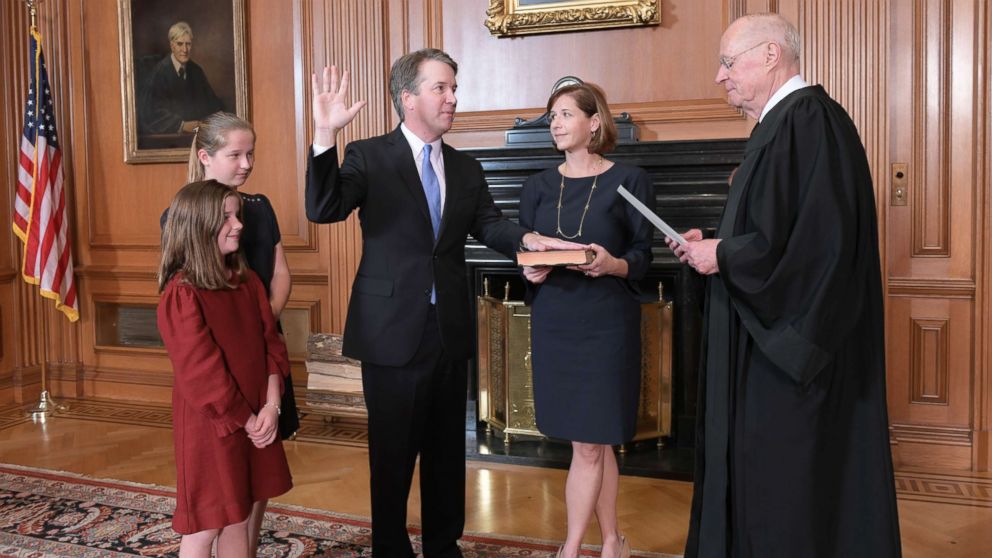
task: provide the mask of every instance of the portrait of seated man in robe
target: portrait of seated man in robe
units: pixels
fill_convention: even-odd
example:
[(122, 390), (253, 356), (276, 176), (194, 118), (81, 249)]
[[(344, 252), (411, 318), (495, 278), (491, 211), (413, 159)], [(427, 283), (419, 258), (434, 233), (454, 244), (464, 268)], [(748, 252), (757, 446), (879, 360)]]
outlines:
[[(230, 110), (217, 95), (208, 80), (203, 68), (191, 59), (193, 44), (193, 31), (188, 23), (180, 21), (170, 27), (168, 35), (171, 52), (162, 58), (143, 76), (139, 76), (138, 97), (138, 120), (139, 134), (145, 136), (151, 135), (192, 134), (203, 118), (217, 111)], [(188, 137), (183, 143), (188, 143)]]

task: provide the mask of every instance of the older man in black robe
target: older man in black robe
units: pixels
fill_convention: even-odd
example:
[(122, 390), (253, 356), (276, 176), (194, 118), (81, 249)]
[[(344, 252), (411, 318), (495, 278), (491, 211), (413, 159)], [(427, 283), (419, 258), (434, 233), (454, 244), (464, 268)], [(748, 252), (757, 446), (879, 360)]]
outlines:
[(704, 239), (699, 230), (688, 231), (684, 247), (668, 241), (678, 256), (708, 278), (704, 348), (700, 381), (695, 486), (686, 558), (858, 558), (887, 558), (901, 555), (892, 465), (887, 428), (882, 297), (874, 192), (864, 149), (850, 116), (819, 86), (808, 86), (799, 75), (799, 36), (793, 25), (777, 14), (763, 14), (739, 18), (723, 33), (717, 82), (727, 90), (728, 102), (759, 121), (747, 144), (743, 162), (735, 174), (715, 239)]

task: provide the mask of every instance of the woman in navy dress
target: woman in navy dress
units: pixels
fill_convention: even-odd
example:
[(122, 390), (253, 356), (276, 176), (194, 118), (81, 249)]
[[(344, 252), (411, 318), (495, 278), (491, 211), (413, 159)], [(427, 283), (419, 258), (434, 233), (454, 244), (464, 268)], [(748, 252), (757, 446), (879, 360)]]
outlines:
[(566, 485), (568, 529), (565, 543), (559, 550), (559, 557), (576, 558), (591, 514), (596, 513), (603, 540), (602, 557), (629, 556), (629, 546), (618, 530), (616, 511), (619, 475), (612, 445), (625, 443), (634, 437), (640, 387), (640, 298), (635, 282), (644, 277), (652, 257), (650, 248), (653, 228), (617, 191), (621, 184), (649, 207), (655, 204), (651, 182), (643, 169), (611, 161), (602, 156), (616, 145), (616, 128), (602, 92), (590, 83), (559, 88), (548, 101), (552, 135), (557, 149), (566, 153), (563, 164), (530, 177), (522, 188), (519, 224), (536, 232), (587, 245), (596, 255), (590, 264), (565, 268), (525, 266), (523, 273), (528, 282), (528, 301), (531, 305), (533, 379), (537, 424), (543, 435), (572, 441), (573, 454)]

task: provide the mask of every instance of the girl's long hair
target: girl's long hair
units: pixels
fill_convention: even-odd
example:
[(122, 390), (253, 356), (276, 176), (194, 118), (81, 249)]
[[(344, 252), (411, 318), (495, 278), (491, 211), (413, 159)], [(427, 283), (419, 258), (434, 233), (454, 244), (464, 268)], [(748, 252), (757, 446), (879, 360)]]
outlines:
[(158, 288), (161, 293), (172, 277), (181, 273), (185, 282), (197, 288), (212, 290), (235, 288), (244, 280), (247, 267), (240, 249), (226, 256), (221, 254), (217, 238), (224, 221), (224, 202), (227, 197), (234, 197), (239, 203), (238, 217), (241, 217), (241, 197), (237, 192), (214, 180), (189, 183), (177, 193), (169, 208), (167, 220), (162, 235), (162, 254), (158, 277)]

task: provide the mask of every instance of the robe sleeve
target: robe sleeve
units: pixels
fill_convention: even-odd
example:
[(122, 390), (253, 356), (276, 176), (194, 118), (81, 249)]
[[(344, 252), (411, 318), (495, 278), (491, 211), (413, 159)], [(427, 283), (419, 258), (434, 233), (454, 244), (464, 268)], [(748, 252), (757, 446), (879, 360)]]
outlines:
[(286, 378), (289, 374), (290, 368), (287, 348), (279, 333), (265, 289), (258, 277), (253, 271), (248, 274), (251, 289), (257, 302), (262, 320), (263, 335), (266, 346), (266, 356), (267, 360), (266, 369), (268, 375), (279, 375)]
[(221, 437), (231, 434), (241, 429), (253, 412), (248, 402), (239, 390), (227, 367), (226, 363), (205, 322), (194, 287), (179, 284), (175, 278), (164, 291), (157, 310), (157, 323), (173, 366), (174, 376), (174, 390), (187, 404), (203, 413), (212, 423), (216, 434)]
[(737, 214), (733, 236), (723, 239), (717, 249), (719, 274), (741, 319), (761, 351), (798, 383), (805, 386), (827, 365), (854, 327), (871, 291), (863, 282), (877, 280), (877, 231), (873, 190), (866, 158), (854, 125), (840, 106), (821, 99), (800, 100), (782, 119), (780, 126), (761, 154), (762, 159), (746, 185), (745, 200)]

